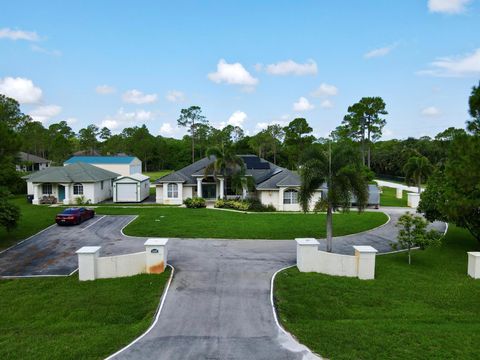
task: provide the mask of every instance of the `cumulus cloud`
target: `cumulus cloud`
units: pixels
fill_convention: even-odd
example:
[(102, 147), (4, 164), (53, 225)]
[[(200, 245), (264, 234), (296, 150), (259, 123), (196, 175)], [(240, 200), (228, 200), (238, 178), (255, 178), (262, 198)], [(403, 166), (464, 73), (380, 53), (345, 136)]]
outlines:
[(40, 39), (39, 35), (36, 32), (20, 30), (15, 30), (8, 28), (3, 28), (1, 29), (0, 30), (0, 39), (6, 39), (15, 40), (35, 41), (39, 41)]
[(258, 82), (258, 79), (254, 78), (244, 67), (241, 63), (234, 63), (228, 64), (224, 59), (220, 59), (217, 65), (217, 71), (208, 74), (208, 78), (212, 81), (216, 83), (224, 83), (238, 85), (243, 85), (249, 87), (255, 86)]
[(312, 96), (315, 97), (330, 96), (334, 96), (338, 94), (338, 89), (336, 86), (325, 83), (322, 83), (318, 88), (311, 93)]
[(460, 77), (480, 74), (480, 47), (472, 53), (454, 57), (448, 57), (438, 58), (434, 61), (430, 63), (430, 69), (418, 71), (418, 74), (423, 75), (427, 75), (439, 77)]
[(132, 90), (126, 91), (123, 95), (122, 97), (124, 102), (138, 104), (144, 104), (153, 103), (157, 101), (157, 94), (145, 94), (139, 90), (133, 89)]
[(440, 115), (441, 113), (439, 109), (434, 106), (430, 106), (423, 109), (422, 109), (421, 113), (423, 116), (432, 117), (436, 117)]
[(106, 127), (113, 131), (122, 129), (128, 127), (140, 125), (152, 119), (153, 119), (153, 113), (149, 111), (141, 110), (134, 111), (130, 112), (126, 112), (123, 108), (120, 108), (114, 116), (108, 116), (101, 122), (100, 127)]
[(229, 118), (227, 122), (227, 125), (237, 126), (239, 127), (243, 127), (243, 124), (247, 117), (247, 115), (245, 112), (241, 111), (235, 111)]
[(472, 0), (428, 0), (428, 8), (430, 12), (442, 13), (451, 14), (456, 14), (461, 13), (465, 11), (467, 6)]
[(105, 85), (98, 85), (95, 89), (96, 93), (103, 95), (114, 93), (117, 90), (112, 86), (107, 85), (103, 84)]
[(320, 105), (321, 108), (328, 109), (333, 108), (334, 105), (332, 101), (328, 99), (325, 99), (327, 100), (322, 101)]
[(45, 123), (51, 118), (61, 113), (62, 109), (60, 106), (56, 105), (43, 105), (45, 106), (40, 106), (32, 110), (29, 114), (35, 122), (36, 121), (41, 122), (41, 123)]
[(166, 98), (169, 102), (173, 102), (176, 103), (185, 101), (185, 96), (183, 92), (176, 90), (172, 90), (167, 92)]
[(388, 46), (374, 49), (364, 54), (364, 58), (368, 59), (372, 58), (381, 57), (388, 55), (396, 46), (396, 44), (393, 44)]
[(0, 79), (0, 93), (12, 98), (13, 98), (22, 104), (28, 104), (37, 103), (41, 100), (42, 94), (42, 90), (33, 83), (30, 79), (18, 77), (15, 78), (11, 77), (7, 77)]
[(310, 103), (308, 99), (304, 97), (300, 97), (297, 102), (296, 101), (293, 105), (293, 109), (294, 111), (298, 111), (300, 112), (312, 110), (314, 107), (314, 105)]
[(305, 63), (301, 64), (291, 60), (275, 63), (277, 64), (271, 64), (266, 66), (266, 72), (272, 75), (295, 75), (299, 76), (308, 75), (313, 75), (317, 74), (317, 66), (316, 62), (310, 59)]

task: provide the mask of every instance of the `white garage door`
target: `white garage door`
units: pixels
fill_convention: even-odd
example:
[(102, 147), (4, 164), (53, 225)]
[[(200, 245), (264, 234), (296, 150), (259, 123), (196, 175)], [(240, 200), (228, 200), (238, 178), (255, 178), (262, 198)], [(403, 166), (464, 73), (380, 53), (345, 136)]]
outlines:
[(135, 184), (127, 184), (117, 183), (117, 202), (137, 202), (137, 185)]

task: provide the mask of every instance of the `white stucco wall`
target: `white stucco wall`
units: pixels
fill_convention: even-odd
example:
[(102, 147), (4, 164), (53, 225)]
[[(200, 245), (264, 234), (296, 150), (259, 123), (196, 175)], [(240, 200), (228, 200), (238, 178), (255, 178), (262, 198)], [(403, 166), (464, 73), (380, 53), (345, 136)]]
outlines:
[(183, 204), (184, 197), (183, 196), (183, 184), (181, 183), (176, 183), (178, 186), (178, 197), (176, 198), (169, 198), (168, 195), (168, 185), (166, 182), (163, 187), (163, 194), (162, 196), (163, 200), (163, 204), (170, 205), (179, 205)]
[(163, 184), (156, 184), (156, 203), (163, 204)]
[(99, 257), (96, 264), (97, 268), (96, 278), (112, 278), (129, 276), (146, 272), (145, 252), (140, 252), (138, 253), (107, 257)]
[[(257, 196), (261, 203), (265, 205), (272, 205), (279, 211), (302, 211), (300, 204), (283, 204), (283, 194), (285, 190), (292, 189), (299, 190), (296, 188), (281, 188), (278, 190), (265, 190), (257, 191)], [(310, 211), (312, 211), (316, 202), (322, 197), (321, 191), (316, 191), (313, 196), (310, 205)]]
[[(104, 180), (104, 186), (102, 191), (101, 186), (101, 182), (91, 183), (82, 183), (83, 187), (83, 195), (86, 201), (90, 200), (92, 204), (98, 203), (112, 197), (112, 189), (111, 180)], [(42, 189), (43, 187), (41, 183), (37, 185), (27, 181), (27, 188), (29, 193), (34, 195), (33, 203), (38, 205), (38, 202), (43, 196), (48, 194), (43, 194)], [(65, 186), (65, 199), (69, 199), (71, 201), (64, 201), (65, 204), (76, 204), (76, 198), (83, 196), (81, 195), (73, 195), (73, 183), (61, 183), (61, 185)], [(58, 189), (59, 184), (56, 183), (52, 183), (52, 195), (58, 199), (59, 196)]]
[(131, 175), (130, 170), (130, 164), (90, 164), (95, 166), (106, 170), (111, 171), (120, 175)]

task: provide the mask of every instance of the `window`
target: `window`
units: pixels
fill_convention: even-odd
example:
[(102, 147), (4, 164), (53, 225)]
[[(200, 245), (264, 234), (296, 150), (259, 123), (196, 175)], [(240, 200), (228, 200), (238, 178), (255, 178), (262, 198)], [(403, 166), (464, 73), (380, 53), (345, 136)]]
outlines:
[(77, 183), (73, 185), (73, 194), (76, 195), (83, 195), (84, 191), (83, 193), (83, 185), (79, 183)]
[(101, 190), (105, 189), (104, 188), (104, 181), (101, 181)]
[(178, 198), (178, 184), (174, 183), (169, 183), (167, 186), (167, 197), (170, 198)]
[(298, 192), (295, 190), (286, 190), (284, 193), (284, 199), (283, 203), (286, 204), (298, 204)]
[(44, 183), (46, 184), (42, 184), (42, 193), (45, 194), (49, 195), (52, 194), (52, 184), (48, 183)]

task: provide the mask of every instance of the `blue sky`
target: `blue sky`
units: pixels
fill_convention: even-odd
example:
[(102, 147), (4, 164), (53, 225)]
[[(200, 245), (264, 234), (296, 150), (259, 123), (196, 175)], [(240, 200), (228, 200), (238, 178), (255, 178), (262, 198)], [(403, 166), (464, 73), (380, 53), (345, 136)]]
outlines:
[(23, 110), (46, 125), (66, 119), (75, 130), (92, 123), (120, 132), (123, 127), (146, 124), (154, 135), (181, 137), (184, 132), (175, 125), (180, 109), (192, 105), (201, 106), (210, 123), (218, 127), (229, 123), (242, 126), (250, 135), (270, 123), (286, 123), (296, 117), (306, 117), (317, 136), (325, 136), (340, 123), (349, 106), (364, 96), (382, 96), (389, 112), (383, 138), (434, 135), (449, 126), (463, 127), (467, 117), (467, 100), (471, 89), (480, 79), (480, 0), (326, 1), (134, 1), (17, 1), (4, 2), (0, 16), (0, 92), (19, 99)]

